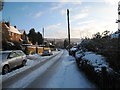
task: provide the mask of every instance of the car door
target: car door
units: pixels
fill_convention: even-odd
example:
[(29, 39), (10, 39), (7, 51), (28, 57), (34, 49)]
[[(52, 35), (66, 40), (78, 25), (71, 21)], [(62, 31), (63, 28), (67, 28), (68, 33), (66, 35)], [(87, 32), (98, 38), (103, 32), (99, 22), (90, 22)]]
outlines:
[(8, 58), (8, 62), (11, 68), (16, 67), (17, 66), (16, 57), (17, 57), (16, 52), (11, 52)]
[(19, 66), (22, 64), (23, 58), (23, 54), (22, 56), (21, 52), (17, 51), (19, 52), (16, 52), (17, 56), (16, 59), (18, 67)]

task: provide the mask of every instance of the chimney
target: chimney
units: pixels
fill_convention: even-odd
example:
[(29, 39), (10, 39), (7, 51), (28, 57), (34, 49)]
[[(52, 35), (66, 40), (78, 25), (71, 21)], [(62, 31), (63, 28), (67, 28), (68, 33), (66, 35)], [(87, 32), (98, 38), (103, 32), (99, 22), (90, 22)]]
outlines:
[(10, 22), (9, 21), (7, 22), (4, 23), (9, 27), (10, 27)]
[(16, 26), (13, 27), (16, 28)]

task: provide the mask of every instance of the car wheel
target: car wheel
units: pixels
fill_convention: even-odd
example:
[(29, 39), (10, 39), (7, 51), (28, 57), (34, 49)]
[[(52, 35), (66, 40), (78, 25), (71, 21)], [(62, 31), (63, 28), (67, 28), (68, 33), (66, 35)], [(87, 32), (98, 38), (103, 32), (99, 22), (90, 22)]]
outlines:
[(7, 65), (5, 65), (2, 70), (2, 73), (3, 75), (9, 72), (10, 70), (9, 71), (9, 66)]
[(25, 66), (26, 65), (26, 61), (24, 59), (22, 62), (22, 66)]

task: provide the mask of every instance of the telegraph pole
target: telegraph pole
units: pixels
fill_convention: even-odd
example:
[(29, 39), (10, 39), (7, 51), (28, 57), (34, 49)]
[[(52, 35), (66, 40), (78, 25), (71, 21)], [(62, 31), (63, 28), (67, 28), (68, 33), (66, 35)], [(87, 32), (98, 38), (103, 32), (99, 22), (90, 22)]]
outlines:
[(70, 29), (69, 16), (69, 9), (67, 9), (67, 14), (68, 26), (68, 39), (69, 47), (68, 48), (70, 54)]
[(44, 28), (42, 29), (43, 35), (43, 45), (44, 43)]
[(42, 29), (43, 33), (43, 52), (44, 50), (44, 28)]

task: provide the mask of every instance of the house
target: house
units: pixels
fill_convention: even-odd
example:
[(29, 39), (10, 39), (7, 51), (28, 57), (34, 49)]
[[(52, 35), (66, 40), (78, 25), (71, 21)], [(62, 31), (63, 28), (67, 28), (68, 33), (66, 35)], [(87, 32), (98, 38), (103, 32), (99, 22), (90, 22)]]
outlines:
[(21, 35), (22, 35), (16, 27), (17, 26), (12, 26), (11, 27), (10, 22), (2, 22), (2, 36), (3, 34), (2, 38), (3, 40), (12, 41), (20, 42), (20, 43), (24, 40), (21, 39)]
[(11, 27), (10, 22), (2, 22), (2, 40), (4, 41), (8, 41), (15, 42), (13, 41), (25, 44), (31, 43), (30, 42), (25, 31), (26, 30), (18, 30), (16, 26), (12, 26)]

